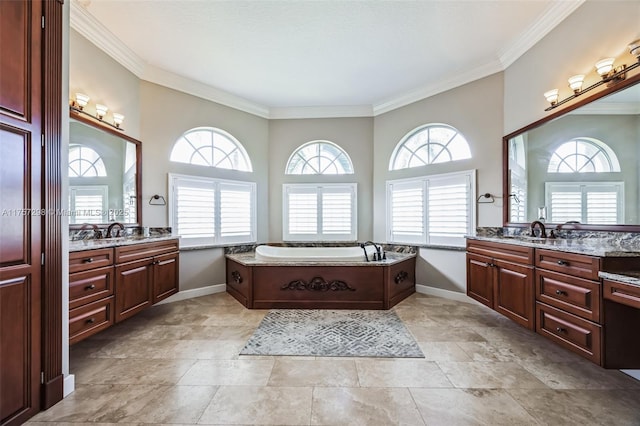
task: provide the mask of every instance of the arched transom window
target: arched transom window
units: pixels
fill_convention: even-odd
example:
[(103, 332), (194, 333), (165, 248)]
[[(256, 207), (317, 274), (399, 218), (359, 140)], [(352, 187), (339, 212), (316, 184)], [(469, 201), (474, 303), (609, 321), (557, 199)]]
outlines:
[(290, 157), (287, 164), (285, 174), (305, 175), (312, 174), (353, 174), (353, 166), (348, 154), (337, 145), (328, 141), (313, 141), (304, 144), (297, 149)]
[(220, 129), (208, 127), (201, 127), (192, 129), (184, 133), (176, 142), (172, 150), (170, 157), (171, 161), (203, 166), (252, 172), (252, 166), (249, 157), (241, 143), (230, 134)]
[(552, 173), (593, 173), (620, 172), (620, 166), (616, 155), (612, 149), (606, 144), (596, 139), (583, 137), (585, 138), (576, 138), (561, 145), (555, 150), (550, 159), (547, 172)]
[(69, 149), (69, 177), (106, 177), (107, 175), (106, 168), (102, 159), (98, 153), (93, 149), (84, 145), (72, 145)]
[(456, 128), (443, 124), (429, 124), (417, 128), (405, 135), (395, 148), (389, 164), (389, 170), (397, 170), (427, 165), (471, 158), (470, 148), (465, 138)]

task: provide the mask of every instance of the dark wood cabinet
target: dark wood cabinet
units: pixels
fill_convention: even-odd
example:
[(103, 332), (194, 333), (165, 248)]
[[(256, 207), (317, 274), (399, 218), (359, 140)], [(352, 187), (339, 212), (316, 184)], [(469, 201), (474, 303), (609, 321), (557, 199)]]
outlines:
[(69, 284), (70, 304), (69, 343), (74, 344), (107, 328), (117, 322), (127, 319), (154, 304), (178, 292), (179, 286), (179, 251), (177, 238), (161, 241), (140, 243), (71, 252), (69, 256)]
[[(503, 244), (468, 240), (467, 245), (467, 295), (485, 305), (508, 317), (518, 324), (533, 330), (535, 326), (533, 289), (534, 269), (532, 265), (533, 249), (522, 247), (512, 248)], [(519, 261), (524, 263), (517, 263), (513, 260)]]

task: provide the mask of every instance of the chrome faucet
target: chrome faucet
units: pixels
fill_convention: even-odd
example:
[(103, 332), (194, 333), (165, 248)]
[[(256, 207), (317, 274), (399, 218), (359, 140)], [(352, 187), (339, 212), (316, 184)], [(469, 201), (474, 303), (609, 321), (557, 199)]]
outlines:
[(535, 228), (537, 225), (540, 229), (540, 233), (539, 237), (542, 238), (547, 238), (546, 230), (545, 226), (541, 221), (537, 220), (532, 222), (530, 226), (531, 234), (531, 235), (535, 237)]
[(116, 237), (119, 237), (121, 231), (124, 231), (124, 225), (118, 222), (114, 222), (109, 225), (109, 226), (106, 231), (106, 238), (111, 238), (112, 236), (112, 232), (114, 227), (118, 226), (120, 229), (116, 232)]
[(368, 262), (370, 261), (368, 257), (367, 252), (365, 247), (369, 245), (375, 246), (374, 247), (376, 251), (373, 256), (373, 261), (378, 261), (382, 260), (387, 257), (382, 253), (381, 246), (377, 245), (371, 241), (367, 241), (359, 245), (363, 249), (366, 261)]

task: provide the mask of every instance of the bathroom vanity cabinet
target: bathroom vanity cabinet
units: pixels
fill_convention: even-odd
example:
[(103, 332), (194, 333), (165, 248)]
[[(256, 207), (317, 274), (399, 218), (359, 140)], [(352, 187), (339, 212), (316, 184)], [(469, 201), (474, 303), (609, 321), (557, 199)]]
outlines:
[(618, 291), (611, 290), (614, 284), (605, 282), (603, 295), (603, 284), (599, 276), (601, 271), (617, 271), (632, 270), (640, 258), (633, 256), (598, 256), (545, 248), (542, 244), (523, 245), (510, 243), (505, 237), (506, 242), (467, 239), (467, 295), (543, 336), (599, 365), (609, 368), (636, 368), (640, 362), (640, 344), (633, 355), (620, 362), (617, 353), (628, 352), (628, 341), (631, 337), (629, 329), (621, 331), (625, 327), (622, 320), (614, 328), (610, 322), (623, 317), (632, 320), (631, 324), (640, 324), (640, 309), (631, 314), (615, 307), (603, 311), (603, 298), (640, 304), (640, 286), (622, 289), (618, 283)]
[(179, 279), (179, 251), (177, 239), (164, 240), (74, 251), (69, 254), (69, 309), (69, 344), (76, 343), (115, 324), (178, 292)]
[(528, 247), (512, 246), (483, 241), (467, 241), (467, 294), (474, 299), (499, 312), (521, 325), (530, 329), (534, 330), (534, 319), (533, 308), (534, 304), (533, 289), (534, 272), (533, 263), (533, 249)]

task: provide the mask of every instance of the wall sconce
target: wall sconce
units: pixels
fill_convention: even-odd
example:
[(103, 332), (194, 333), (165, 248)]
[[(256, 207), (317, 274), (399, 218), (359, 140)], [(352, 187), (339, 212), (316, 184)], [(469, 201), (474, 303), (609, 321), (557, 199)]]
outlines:
[(123, 131), (121, 127), (125, 117), (124, 115), (117, 113), (112, 113), (113, 124), (105, 119), (105, 118), (109, 110), (108, 107), (102, 104), (96, 104), (95, 107), (96, 112), (95, 117), (84, 110), (90, 98), (87, 94), (77, 93), (75, 95), (75, 100), (72, 100), (70, 107), (73, 111), (84, 114), (92, 118), (117, 129)]
[(576, 75), (568, 78), (569, 86), (575, 93), (560, 101), (558, 99), (558, 90), (554, 89), (544, 93), (544, 96), (551, 105), (545, 111), (551, 110), (573, 99), (578, 96), (606, 83), (612, 85), (625, 79), (628, 71), (640, 66), (640, 39), (633, 42), (628, 45), (629, 50), (632, 55), (636, 56), (637, 62), (629, 66), (625, 64), (614, 68), (615, 58), (608, 58), (598, 61), (595, 65), (597, 73), (601, 76), (601, 80), (584, 89), (582, 87), (585, 75)]

